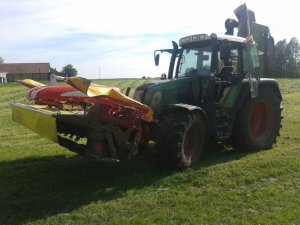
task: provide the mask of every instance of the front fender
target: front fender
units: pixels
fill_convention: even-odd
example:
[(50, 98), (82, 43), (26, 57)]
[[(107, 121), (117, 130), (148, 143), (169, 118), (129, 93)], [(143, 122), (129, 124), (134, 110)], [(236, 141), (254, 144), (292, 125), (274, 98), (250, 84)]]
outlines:
[(178, 103), (176, 104), (170, 104), (166, 105), (164, 112), (164, 114), (167, 113), (180, 110), (191, 111), (189, 112), (195, 111), (199, 112), (202, 115), (206, 122), (207, 122), (208, 119), (206, 113), (201, 107), (187, 104), (182, 103)]

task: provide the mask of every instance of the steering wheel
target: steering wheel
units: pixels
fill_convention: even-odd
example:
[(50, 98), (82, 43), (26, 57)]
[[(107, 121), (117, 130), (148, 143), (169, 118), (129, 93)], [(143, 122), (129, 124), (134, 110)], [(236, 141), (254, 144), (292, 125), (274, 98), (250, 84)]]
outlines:
[(204, 76), (209, 75), (209, 71), (210, 72), (208, 68), (204, 67), (199, 67), (198, 69), (197, 67), (197, 72), (200, 76)]

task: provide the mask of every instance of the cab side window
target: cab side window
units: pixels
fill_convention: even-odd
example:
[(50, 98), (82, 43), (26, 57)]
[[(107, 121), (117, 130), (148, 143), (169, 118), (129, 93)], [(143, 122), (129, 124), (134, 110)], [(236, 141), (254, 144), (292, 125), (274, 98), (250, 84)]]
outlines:
[(220, 47), (220, 50), (218, 55), (219, 67), (219, 77), (223, 80), (231, 81), (235, 77), (242, 74), (241, 72), (242, 64), (241, 66), (242, 60), (241, 61), (242, 54), (242, 50), (239, 48), (228, 44)]

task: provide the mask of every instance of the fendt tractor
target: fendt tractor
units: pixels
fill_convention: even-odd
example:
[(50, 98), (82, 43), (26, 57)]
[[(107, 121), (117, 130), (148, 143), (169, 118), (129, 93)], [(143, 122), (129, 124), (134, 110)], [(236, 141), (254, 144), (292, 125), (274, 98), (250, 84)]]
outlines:
[[(123, 94), (117, 88), (92, 84), (83, 78), (73, 77), (65, 79), (69, 85), (61, 86), (59, 93), (52, 97), (53, 90), (59, 90), (58, 86), (41, 86), (29, 80), (22, 82), (30, 87), (35, 105), (12, 104), (14, 120), (47, 137), (70, 150), (86, 156), (104, 160), (119, 160), (123, 156), (132, 157), (150, 141), (154, 142), (159, 160), (168, 168), (183, 169), (196, 163), (207, 146), (208, 140), (230, 143), (232, 147), (241, 150), (257, 150), (271, 148), (276, 141), (281, 125), (281, 102), (282, 98), (277, 80), (262, 77), (271, 77), (274, 64), (274, 40), (271, 35), (268, 27), (256, 23), (254, 12), (250, 10), (244, 4), (233, 10), (238, 20), (230, 19), (225, 20), (226, 35), (206, 34), (198, 34), (184, 37), (179, 40), (179, 45), (173, 41), (171, 49), (161, 49), (154, 52), (155, 65), (159, 65), (160, 54), (165, 53), (171, 54), (168, 73), (162, 75), (160, 80), (147, 83), (137, 88), (134, 93), (133, 99)], [(76, 97), (75, 91), (81, 94)], [(237, 36), (233, 35), (237, 30)], [(47, 88), (53, 88), (49, 92)]]

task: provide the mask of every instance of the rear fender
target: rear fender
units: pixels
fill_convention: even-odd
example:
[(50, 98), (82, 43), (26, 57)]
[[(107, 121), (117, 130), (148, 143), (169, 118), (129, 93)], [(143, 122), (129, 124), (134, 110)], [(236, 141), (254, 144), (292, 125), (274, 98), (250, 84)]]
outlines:
[(278, 80), (266, 78), (261, 78), (260, 81), (261, 88), (265, 88), (267, 86), (272, 87), (277, 93), (281, 100), (282, 100), (282, 96), (280, 90), (279, 85), (277, 81)]
[[(236, 109), (238, 109), (242, 108), (243, 104), (244, 103), (246, 99), (250, 94), (249, 84), (246, 82), (245, 81), (242, 85), (240, 92), (235, 105)], [(275, 90), (280, 98), (281, 100), (282, 98), (282, 96), (280, 91), (278, 82), (274, 79), (265, 78), (261, 78), (260, 81), (259, 86), (260, 84), (260, 89), (262, 88), (271, 87)]]

